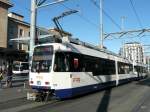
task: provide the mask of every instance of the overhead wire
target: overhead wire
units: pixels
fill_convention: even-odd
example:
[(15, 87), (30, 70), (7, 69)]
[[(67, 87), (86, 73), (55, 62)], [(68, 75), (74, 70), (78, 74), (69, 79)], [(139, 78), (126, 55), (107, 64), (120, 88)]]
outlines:
[[(31, 12), (31, 9), (28, 8), (26, 7), (25, 4), (22, 4), (22, 5), (17, 5), (20, 8), (22, 9), (22, 8), (25, 10), (29, 13)], [(13, 0), (12, 0), (13, 1)], [(19, 0), (18, 1), (19, 1)], [(21, 4), (21, 3), (20, 3)]]
[[(99, 29), (99, 26), (88, 19), (82, 15), (78, 13), (75, 14), (80, 17), (80, 18), (93, 26), (98, 29)], [(72, 10), (71, 8), (66, 5), (62, 3), (61, 5), (67, 9)]]
[[(115, 21), (103, 8), (102, 10), (104, 14), (116, 27), (121, 30), (122, 29), (120, 25), (116, 22)], [(100, 11), (100, 7), (95, 0), (90, 0), (93, 4), (93, 6), (94, 4), (96, 8), (97, 7)]]
[(114, 25), (119, 29), (121, 30), (122, 29), (120, 25), (116, 23), (114, 19), (104, 10), (103, 11), (104, 15), (111, 20)]
[(48, 0), (40, 0), (38, 1), (37, 2), (38, 7), (39, 6), (46, 2)]
[[(95, 28), (99, 28), (99, 26), (85, 17), (82, 15), (78, 13), (75, 14), (78, 16), (83, 20), (95, 27)], [(45, 0), (40, 0), (36, 3), (39, 3), (37, 5), (43, 4), (43, 3), (47, 1)], [(62, 3), (61, 4), (62, 6), (70, 10), (72, 9)], [(31, 10), (25, 7), (23, 8), (29, 12), (31, 12)], [(21, 7), (20, 5), (19, 7)]]
[(133, 1), (134, 0), (129, 0), (132, 8), (134, 12), (138, 22), (140, 27), (143, 28), (143, 26), (137, 12), (134, 6)]

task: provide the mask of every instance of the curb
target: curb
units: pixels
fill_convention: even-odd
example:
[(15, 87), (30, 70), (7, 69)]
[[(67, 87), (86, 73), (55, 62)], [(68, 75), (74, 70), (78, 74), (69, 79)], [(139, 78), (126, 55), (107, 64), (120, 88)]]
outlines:
[[(12, 79), (12, 81), (13, 83), (18, 82), (23, 82), (28, 81), (28, 78), (23, 78), (25, 79)], [(6, 80), (2, 80), (2, 84), (6, 82)]]

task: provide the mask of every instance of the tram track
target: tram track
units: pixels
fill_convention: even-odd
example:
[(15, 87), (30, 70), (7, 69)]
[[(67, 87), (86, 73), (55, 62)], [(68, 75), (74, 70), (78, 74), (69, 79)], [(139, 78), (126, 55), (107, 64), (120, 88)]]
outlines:
[[(51, 98), (53, 99), (46, 101), (48, 102), (38, 102), (27, 100), (26, 101), (26, 97), (22, 98), (20, 98), (3, 102), (4, 103), (0, 103), (0, 112), (60, 112), (61, 109), (63, 111), (61, 112), (65, 112), (70, 111), (75, 112), (79, 109), (80, 110), (86, 110), (86, 108), (90, 105), (94, 107), (88, 109), (88, 112), (95, 110), (102, 101), (103, 98), (107, 89), (105, 90), (104, 90), (90, 94), (80, 96), (66, 100), (59, 100), (53, 97)], [(115, 112), (110, 110), (114, 110), (117, 112), (121, 111), (118, 109), (116, 109), (116, 104), (119, 105), (117, 104), (121, 105), (118, 107), (121, 107), (124, 105), (126, 107), (130, 107), (129, 106), (128, 104), (132, 105), (129, 110), (130, 110), (135, 106), (135, 102), (138, 101), (142, 98), (140, 98), (134, 95), (136, 94), (134, 93), (138, 93), (139, 89), (143, 88), (139, 95), (138, 96), (140, 96), (147, 92), (147, 87), (144, 86), (144, 89), (143, 86), (144, 85), (138, 84), (142, 82), (133, 81), (133, 82), (125, 84), (126, 85), (121, 85), (117, 87), (111, 88), (107, 88), (110, 89), (111, 89), (111, 91), (109, 103), (108, 108), (107, 108), (109, 112)], [(134, 102), (131, 102), (130, 98), (133, 98)], [(127, 109), (126, 108), (123, 110), (127, 110)], [(146, 81), (144, 80), (143, 80), (144, 82)], [(135, 98), (132, 97), (134, 97), (135, 96)], [(129, 99), (127, 99), (128, 97)], [(121, 109), (123, 108), (119, 108)], [(131, 92), (128, 92), (129, 91)], [(124, 94), (125, 93), (127, 94)]]
[(60, 102), (60, 100), (51, 100), (47, 102), (37, 102), (28, 100), (25, 98), (20, 98), (18, 99), (12, 100), (1, 103), (0, 104), (0, 112), (23, 112), (21, 111), (27, 112), (27, 110), (30, 110), (36, 108), (40, 108), (46, 105), (50, 105), (53, 104), (51, 105), (58, 103), (56, 102)]
[(27, 104), (31, 102), (32, 101), (27, 101), (25, 97), (21, 98), (18, 98), (10, 100), (3, 102), (0, 103), (0, 110), (2, 110), (15, 107)]
[[(57, 111), (55, 112), (62, 110), (62, 112), (68, 111), (72, 110), (70, 111), (76, 112), (75, 110), (77, 109), (86, 110), (88, 104), (93, 105), (93, 108), (94, 106), (99, 104), (100, 101), (101, 103), (107, 89), (105, 90), (104, 90), (90, 94), (85, 95), (74, 98), (67, 100), (62, 101), (58, 100), (54, 102), (54, 101), (46, 103), (45, 104), (34, 108), (21, 111), (22, 112), (28, 112), (26, 111), (33, 112), (50, 112)], [(125, 84), (126, 85), (121, 85), (117, 87), (111, 88), (107, 88), (109, 89), (113, 89), (111, 91), (110, 97), (111, 96), (109, 101), (110, 103), (109, 107), (108, 105), (108, 110), (111, 112), (115, 112), (110, 110), (116, 110), (116, 104), (120, 104), (120, 108), (121, 107), (125, 104), (126, 107), (128, 107), (128, 104), (125, 103), (132, 103), (132, 105), (130, 109), (126, 109), (124, 110), (129, 110), (134, 106), (135, 101), (139, 100), (138, 98), (134, 99), (133, 104), (129, 99), (136, 95), (133, 94), (137, 93), (138, 89), (142, 87), (138, 85), (137, 86), (137, 81), (133, 81), (133, 82)], [(96, 110), (96, 109), (89, 108), (88, 111), (89, 112), (90, 112), (90, 109), (92, 110)], [(143, 95), (145, 90), (139, 94)], [(131, 91), (127, 93), (129, 94), (123, 94), (125, 93), (130, 90)], [(126, 101), (123, 101), (128, 98), (130, 98)], [(93, 100), (95, 97), (97, 101)], [(117, 109), (118, 112), (119, 112), (118, 110), (120, 109)]]

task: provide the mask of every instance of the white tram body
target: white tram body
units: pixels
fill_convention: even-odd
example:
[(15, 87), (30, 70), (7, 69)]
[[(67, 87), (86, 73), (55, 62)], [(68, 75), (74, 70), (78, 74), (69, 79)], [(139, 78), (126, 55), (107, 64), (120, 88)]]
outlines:
[(122, 83), (136, 79), (139, 76), (144, 76), (139, 71), (138, 75), (133, 69), (134, 68), (132, 62), (126, 59), (107, 51), (103, 50), (90, 48), (83, 45), (71, 43), (47, 43), (49, 44), (45, 44), (37, 45), (34, 49), (34, 50), (32, 58), (32, 64), (29, 76), (29, 83), (32, 88), (37, 90), (40, 91), (53, 91), (56, 96), (60, 98), (68, 98), (82, 94), (83, 94), (94, 91), (99, 90), (108, 86), (115, 86)]

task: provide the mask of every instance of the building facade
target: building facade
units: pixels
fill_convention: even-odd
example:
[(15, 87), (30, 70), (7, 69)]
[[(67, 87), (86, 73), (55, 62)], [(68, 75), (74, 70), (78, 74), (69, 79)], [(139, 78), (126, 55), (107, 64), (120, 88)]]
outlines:
[(149, 73), (150, 71), (150, 56), (144, 56), (144, 63), (147, 67)]
[(8, 9), (13, 6), (12, 5), (9, 1), (10, 0), (0, 0), (0, 47), (5, 48), (7, 48), (7, 29), (8, 25), (7, 27), (8, 21)]
[(120, 53), (123, 57), (127, 58), (132, 61), (136, 63), (142, 63), (140, 64), (144, 63), (144, 54), (143, 47), (140, 43), (136, 42), (132, 42), (128, 43), (125, 43), (122, 48), (121, 47)]
[[(23, 21), (24, 17), (21, 15), (17, 14), (13, 12), (12, 12), (8, 14), (8, 36), (7, 34), (8, 40), (14, 39), (27, 38), (31, 37), (30, 36), (30, 24), (26, 22)], [(8, 47), (11, 48), (21, 50), (27, 51), (29, 50), (29, 46), (28, 43), (19, 43), (19, 40), (18, 42), (8, 41)], [(47, 29), (39, 27), (37, 27), (36, 30), (36, 35), (39, 36), (37, 35), (42, 35), (49, 34), (49, 31)]]
[[(8, 18), (8, 35), (7, 33), (8, 40), (16, 38), (26, 37), (24, 36), (28, 37), (29, 35), (29, 30), (30, 32), (28, 24), (23, 23), (21, 20), (16, 20), (18, 19), (12, 18), (10, 15)], [(7, 45), (9, 49), (10, 48), (21, 50), (28, 50), (28, 46), (26, 45), (21, 44), (14, 42), (8, 41)]]
[[(27, 60), (26, 55), (28, 55), (29, 46), (30, 34), (30, 23), (28, 23), (24, 21), (24, 17), (22, 15), (12, 12), (8, 14), (8, 9), (13, 6), (9, 1), (10, 0), (0, 0), (0, 70), (3, 63), (9, 63), (11, 60), (11, 62), (15, 60)], [(60, 36), (60, 31), (54, 28), (49, 30), (41, 27), (36, 27), (36, 33), (35, 42), (37, 37), (38, 38), (39, 35), (50, 35), (48, 34), (54, 35), (52, 34)], [(61, 31), (61, 34), (63, 34), (63, 36), (67, 36), (65, 35), (71, 36), (71, 34), (67, 32)], [(23, 37), (26, 40), (28, 40), (28, 43), (22, 43), (19, 41), (18, 40), (20, 39), (20, 41)], [(17, 40), (17, 41), (9, 41), (12, 39)]]

